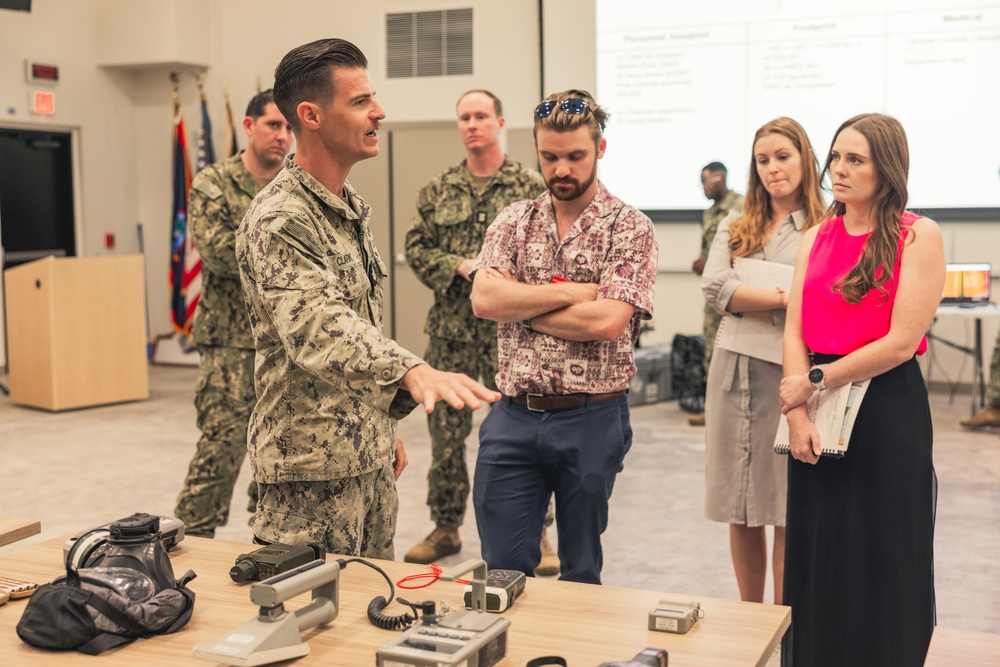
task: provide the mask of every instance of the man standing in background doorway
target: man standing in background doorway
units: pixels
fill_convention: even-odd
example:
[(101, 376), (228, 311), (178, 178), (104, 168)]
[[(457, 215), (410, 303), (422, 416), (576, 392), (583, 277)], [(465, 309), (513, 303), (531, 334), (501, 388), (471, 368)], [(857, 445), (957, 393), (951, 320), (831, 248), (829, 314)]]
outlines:
[[(177, 502), (175, 515), (184, 522), (186, 534), (213, 538), (216, 527), (227, 523), (234, 486), (246, 454), (247, 426), (256, 398), (253, 384), (254, 344), (236, 262), (235, 233), (254, 197), (277, 174), (292, 143), (291, 128), (273, 101), (271, 89), (257, 94), (250, 102), (242, 125), (247, 138), (247, 150), (205, 168), (196, 175), (191, 187), (189, 209), (192, 240), (202, 259), (203, 286), (192, 327), (192, 337), (201, 357), (195, 396), (198, 426), (202, 433)], [(256, 483), (251, 484), (251, 503), (256, 504)]]
[[(727, 168), (723, 163), (715, 161), (706, 165), (701, 172), (701, 181), (705, 197), (713, 200), (713, 204), (702, 214), (702, 238), (700, 255), (692, 264), (692, 270), (698, 277), (702, 275), (707, 257), (720, 222), (732, 211), (742, 211), (743, 195), (729, 189), (727, 183)], [(705, 355), (703, 363), (706, 378), (707, 377), (716, 335), (722, 316), (706, 302), (704, 306), (704, 318), (703, 327)], [(702, 412), (690, 416), (689, 424), (693, 426), (704, 426), (706, 416)]]
[[(462, 95), (456, 106), (458, 128), (466, 150), (466, 160), (435, 176), (418, 194), (416, 219), (406, 236), (406, 259), (420, 281), (434, 292), (434, 300), (424, 330), (430, 338), (425, 358), (431, 366), (480, 378), (486, 386), (496, 390), (497, 358), (497, 323), (480, 319), (472, 313), (470, 271), (481, 249), (486, 229), (506, 206), (517, 201), (535, 198), (547, 189), (540, 175), (504, 155), (499, 136), (505, 124), (501, 101), (488, 90), (471, 90)], [(427, 417), (432, 446), (432, 460), (428, 475), (428, 504), (435, 529), (406, 553), (405, 561), (426, 564), (461, 550), (459, 527), (463, 523), (470, 486), (465, 456), (466, 440), (472, 429), (472, 412), (441, 406)], [(541, 574), (558, 574), (558, 558), (543, 533)]]

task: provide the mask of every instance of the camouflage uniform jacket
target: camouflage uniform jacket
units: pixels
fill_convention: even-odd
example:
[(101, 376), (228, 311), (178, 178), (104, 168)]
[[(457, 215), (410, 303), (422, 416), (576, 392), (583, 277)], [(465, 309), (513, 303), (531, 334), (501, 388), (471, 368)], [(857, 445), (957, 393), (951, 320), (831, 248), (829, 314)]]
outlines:
[(744, 196), (731, 189), (722, 200), (717, 202), (703, 212), (702, 223), (702, 233), (701, 256), (707, 258), (720, 223), (731, 211), (742, 211)]
[(455, 341), (496, 340), (496, 322), (475, 318), (471, 305), (471, 283), (456, 274), (456, 269), (464, 259), (475, 259), (480, 252), (487, 227), (506, 206), (520, 200), (533, 199), (546, 190), (545, 182), (539, 174), (508, 158), (488, 183), (481, 194), (477, 193), (465, 161), (439, 174), (419, 192), (417, 203), (417, 213), (405, 241), (407, 261), (421, 282), (434, 291), (435, 302), (428, 315), (424, 330), (428, 335)]
[(257, 398), (248, 429), (248, 451), (256, 481), (270, 484), (297, 481), (319, 481), (361, 475), (391, 464), (395, 449), (396, 420), (409, 413), (416, 405), (409, 393), (398, 389), (403, 375), (422, 360), (382, 335), (383, 290), (387, 274), (369, 227), (370, 208), (349, 184), (345, 184), (346, 202), (329, 191), (288, 156), (283, 170), (254, 200), (237, 233), (237, 257), (256, 348), (255, 379)]
[(236, 263), (235, 233), (254, 197), (261, 188), (242, 162), (240, 154), (206, 167), (197, 174), (192, 183), (188, 210), (192, 241), (202, 259), (202, 287), (192, 328), (193, 340), (197, 345), (228, 347), (253, 350), (253, 339)]
[(630, 325), (613, 341), (574, 342), (525, 328), (520, 322), (501, 322), (498, 333), (499, 367), (496, 386), (508, 397), (522, 393), (561, 394), (578, 392), (597, 393), (625, 390), (635, 370), (633, 347), (641, 320), (652, 319), (658, 250), (651, 219), (610, 194), (601, 183), (596, 195), (562, 240), (557, 240), (555, 211), (548, 191), (533, 201), (509, 205), (489, 228), (475, 270), (489, 267), (508, 270), (519, 282), (538, 285), (550, 283), (555, 275), (571, 281), (598, 283), (598, 299), (616, 299), (636, 307)]

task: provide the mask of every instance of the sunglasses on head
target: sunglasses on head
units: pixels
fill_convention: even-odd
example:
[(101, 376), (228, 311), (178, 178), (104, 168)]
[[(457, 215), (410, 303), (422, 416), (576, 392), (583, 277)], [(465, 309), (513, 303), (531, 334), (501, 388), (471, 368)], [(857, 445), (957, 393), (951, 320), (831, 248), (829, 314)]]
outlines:
[(536, 118), (544, 118), (550, 116), (557, 106), (565, 113), (575, 115), (580, 115), (586, 112), (589, 108), (588, 102), (580, 98), (569, 98), (561, 101), (551, 100), (546, 101), (538, 105), (534, 110)]

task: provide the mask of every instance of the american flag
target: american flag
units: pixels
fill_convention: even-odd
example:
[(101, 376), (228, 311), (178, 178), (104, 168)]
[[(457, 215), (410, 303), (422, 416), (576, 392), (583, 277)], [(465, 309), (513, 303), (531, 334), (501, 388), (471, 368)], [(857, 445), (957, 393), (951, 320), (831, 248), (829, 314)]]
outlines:
[(201, 260), (191, 241), (187, 228), (188, 197), (191, 183), (191, 176), (185, 134), (183, 114), (178, 110), (174, 120), (173, 217), (171, 241), (171, 256), (169, 278), (169, 285), (171, 292), (171, 312), (173, 328), (185, 336), (189, 336), (192, 321), (201, 289)]
[(198, 149), (195, 174), (199, 172), (207, 166), (216, 162), (212, 136), (212, 129), (207, 107), (207, 103), (203, 90), (201, 96), (201, 110), (202, 122), (201, 131), (199, 136)]

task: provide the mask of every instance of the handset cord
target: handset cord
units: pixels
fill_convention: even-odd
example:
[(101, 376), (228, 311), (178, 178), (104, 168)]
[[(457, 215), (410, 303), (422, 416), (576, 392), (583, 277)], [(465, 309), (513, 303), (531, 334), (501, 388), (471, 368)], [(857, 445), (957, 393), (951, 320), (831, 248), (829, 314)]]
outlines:
[(342, 570), (347, 564), (356, 562), (367, 566), (375, 570), (384, 577), (390, 588), (390, 595), (388, 600), (383, 596), (377, 596), (368, 604), (367, 615), (370, 622), (377, 627), (386, 630), (395, 630), (408, 627), (417, 620), (417, 605), (401, 598), (396, 599), (399, 603), (410, 607), (414, 614), (404, 613), (394, 616), (384, 614), (383, 610), (390, 604), (395, 596), (395, 588), (389, 576), (380, 568), (372, 563), (359, 558), (351, 558), (347, 559), (336, 559)]

